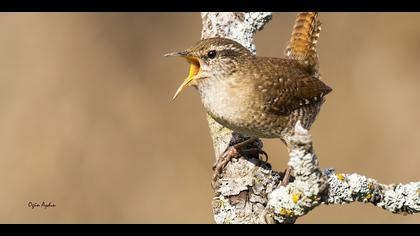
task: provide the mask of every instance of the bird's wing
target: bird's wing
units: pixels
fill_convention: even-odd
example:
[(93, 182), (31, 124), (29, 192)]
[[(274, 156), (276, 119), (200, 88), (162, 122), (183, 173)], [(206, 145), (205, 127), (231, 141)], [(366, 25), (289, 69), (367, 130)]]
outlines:
[(313, 104), (322, 101), (325, 95), (332, 91), (332, 89), (320, 80), (318, 78), (312, 77), (304, 73), (298, 73), (293, 76), (287, 76), (277, 75), (275, 79), (271, 79), (268, 81), (275, 81), (271, 83), (262, 83), (267, 86), (259, 86), (259, 88), (265, 90), (266, 93), (271, 94), (268, 96), (264, 96), (266, 108), (271, 112), (281, 115), (287, 115), (291, 112), (301, 107)]

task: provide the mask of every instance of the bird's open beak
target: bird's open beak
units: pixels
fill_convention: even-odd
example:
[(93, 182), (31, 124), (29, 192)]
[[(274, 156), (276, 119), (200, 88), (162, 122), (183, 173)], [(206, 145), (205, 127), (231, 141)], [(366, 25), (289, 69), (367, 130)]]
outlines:
[(188, 76), (179, 87), (176, 92), (172, 99), (173, 100), (179, 95), (184, 88), (194, 80), (195, 76), (199, 73), (200, 69), (200, 64), (198, 58), (194, 57), (190, 55), (186, 52), (174, 52), (176, 53), (171, 53), (165, 54), (166, 57), (171, 56), (183, 57), (186, 58), (190, 65), (189, 75)]

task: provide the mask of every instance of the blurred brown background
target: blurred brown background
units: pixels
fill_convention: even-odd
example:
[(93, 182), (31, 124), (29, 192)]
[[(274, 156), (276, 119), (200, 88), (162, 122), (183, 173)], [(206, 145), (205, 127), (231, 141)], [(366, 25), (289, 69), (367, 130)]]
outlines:
[[(197, 94), (193, 89), (188, 89), (175, 102), (171, 102), (172, 95), (187, 74), (188, 66), (183, 60), (163, 58), (162, 54), (188, 47), (200, 38), (201, 20), (198, 13), (0, 13), (0, 223), (213, 223), (211, 208), (212, 191), (210, 186), (211, 168), (214, 158), (205, 115)], [(340, 172), (357, 172), (377, 179), (384, 183), (406, 182), (420, 180), (420, 138), (420, 14), (412, 13), (321, 13), (320, 18), (323, 23), (319, 49), (323, 78), (334, 90), (329, 96), (312, 131), (315, 147), (323, 167), (334, 167)], [(358, 203), (344, 206), (322, 206), (300, 219), (297, 223), (420, 223), (420, 216), (396, 216), (372, 206)], [(272, 21), (256, 37), (257, 55), (282, 56), (294, 22), (295, 13), (275, 13)], [(265, 148), (275, 169), (283, 170), (287, 163), (287, 152), (278, 140), (265, 140)], [(47, 209), (31, 209), (26, 205), (30, 202), (54, 202), (58, 207)]]

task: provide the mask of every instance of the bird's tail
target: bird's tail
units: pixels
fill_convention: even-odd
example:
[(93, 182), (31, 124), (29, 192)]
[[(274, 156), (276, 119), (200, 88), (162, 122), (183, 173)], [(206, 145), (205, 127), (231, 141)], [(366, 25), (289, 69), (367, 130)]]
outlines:
[(313, 72), (318, 73), (318, 57), (316, 49), (317, 44), (321, 29), (321, 22), (317, 19), (318, 13), (316, 12), (300, 12), (297, 16), (290, 41), (287, 47), (286, 52), (286, 57), (292, 59), (298, 60), (306, 67)]

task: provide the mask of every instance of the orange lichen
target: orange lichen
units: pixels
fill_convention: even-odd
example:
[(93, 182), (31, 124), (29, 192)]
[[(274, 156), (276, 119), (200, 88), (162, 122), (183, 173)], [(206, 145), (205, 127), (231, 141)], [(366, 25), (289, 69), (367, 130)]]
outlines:
[(294, 203), (297, 203), (301, 196), (301, 194), (299, 193), (294, 193), (296, 194), (292, 194), (292, 199)]
[(337, 177), (340, 181), (344, 181), (345, 179), (345, 178), (344, 174), (341, 173), (336, 175)]
[(281, 208), (279, 212), (280, 215), (283, 216), (292, 217), (294, 215), (292, 210), (283, 208)]

